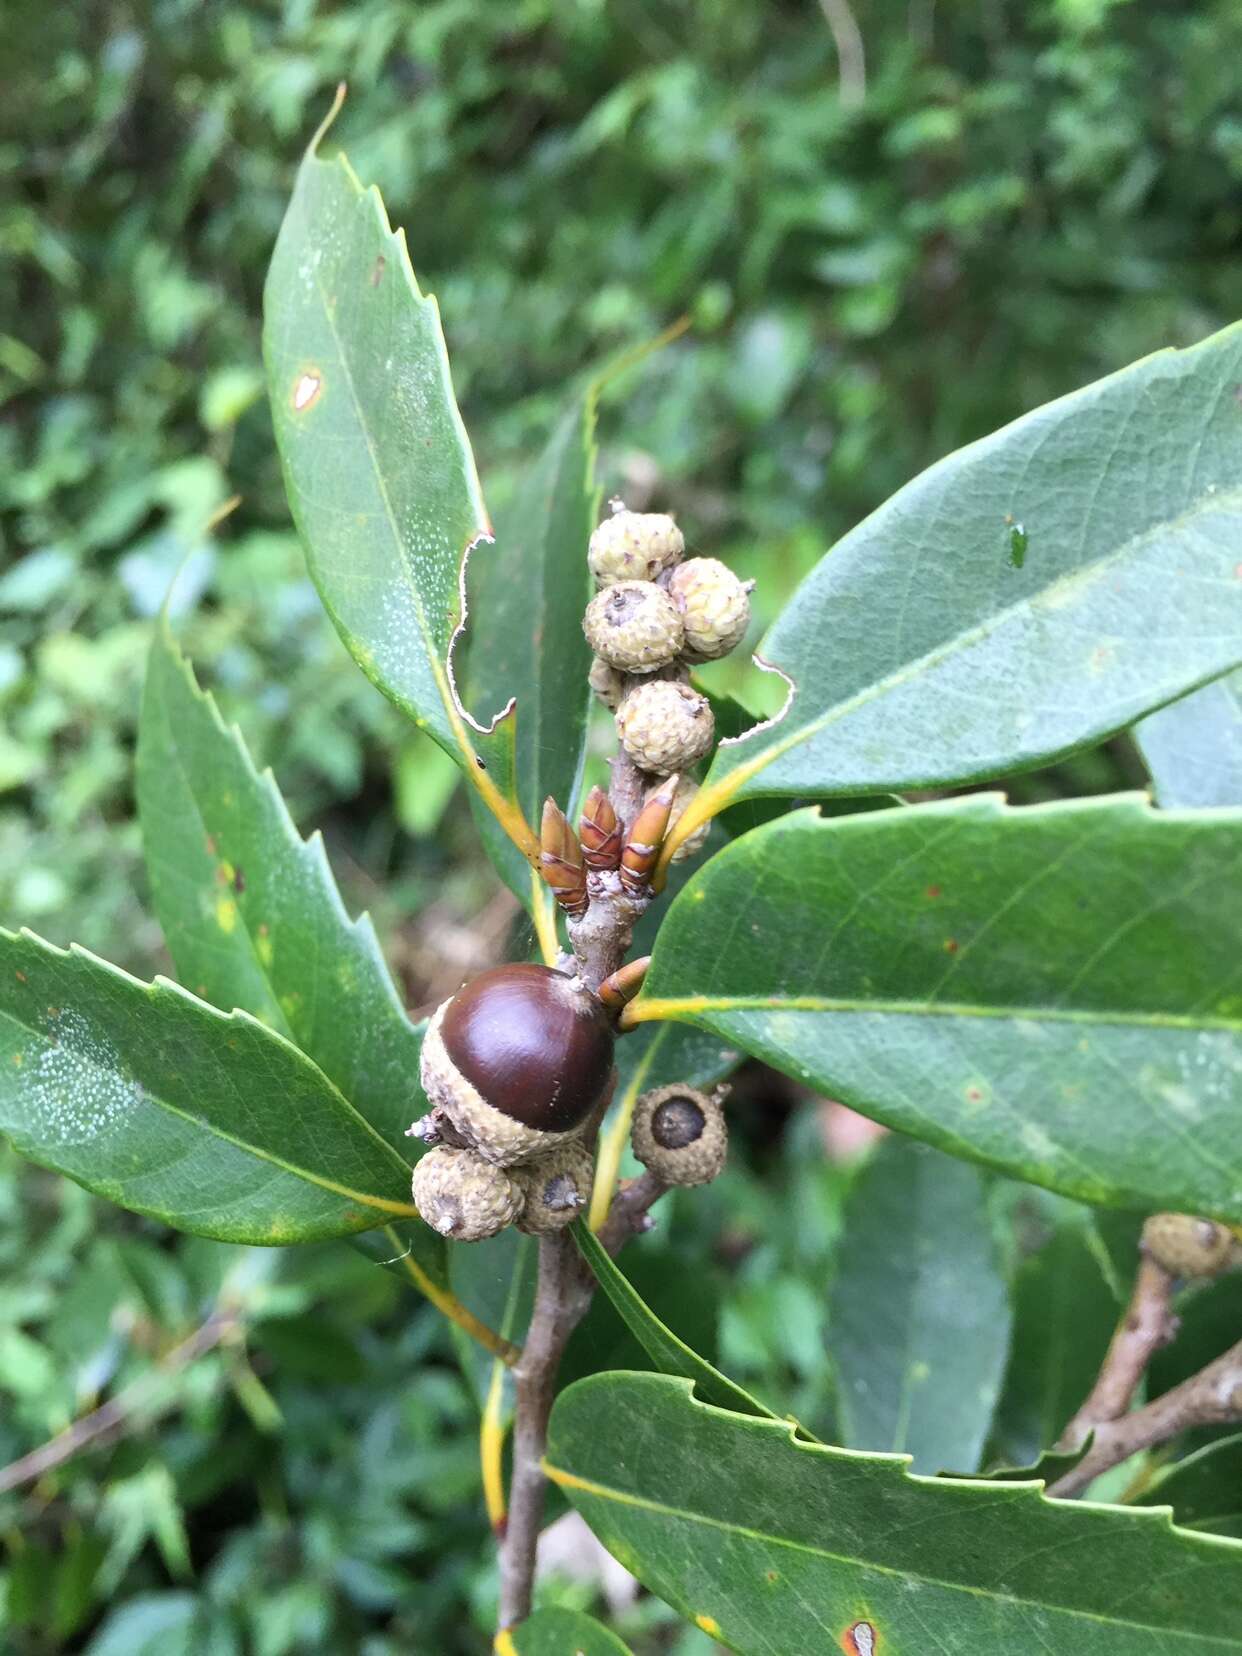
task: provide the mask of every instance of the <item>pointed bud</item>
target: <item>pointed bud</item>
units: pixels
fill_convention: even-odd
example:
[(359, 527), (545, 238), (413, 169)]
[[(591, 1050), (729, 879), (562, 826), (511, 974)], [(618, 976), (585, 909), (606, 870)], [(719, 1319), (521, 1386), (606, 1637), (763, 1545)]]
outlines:
[(580, 825), (580, 838), (586, 864), (590, 869), (598, 871), (613, 871), (619, 866), (624, 839), (615, 810), (605, 790), (595, 785), (590, 791), (585, 802)]
[(648, 798), (632, 824), (627, 842), (622, 853), (620, 875), (623, 887), (631, 896), (643, 896), (649, 891), (649, 883), (668, 824), (679, 779), (676, 774), (665, 780)]
[(642, 988), (651, 959), (649, 955), (625, 964), (601, 982), (597, 991), (598, 997), (612, 1016), (617, 1017), (626, 1004), (635, 998)]
[(582, 848), (568, 820), (550, 796), (544, 804), (541, 826), (541, 851), (540, 866), (542, 877), (553, 892), (557, 901), (571, 918), (580, 918), (587, 910), (586, 869)]

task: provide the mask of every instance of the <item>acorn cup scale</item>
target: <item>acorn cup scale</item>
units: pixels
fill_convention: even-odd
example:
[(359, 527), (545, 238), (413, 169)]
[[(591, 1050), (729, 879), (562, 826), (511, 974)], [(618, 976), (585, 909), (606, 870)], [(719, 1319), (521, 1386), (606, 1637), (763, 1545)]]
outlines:
[(469, 1148), (500, 1168), (534, 1161), (582, 1134), (611, 1083), (614, 1037), (607, 1015), (599, 1000), (566, 974), (532, 963), (496, 967), (479, 975), (437, 1010), (428, 1028), (421, 1054), (421, 1080), (428, 1098)]

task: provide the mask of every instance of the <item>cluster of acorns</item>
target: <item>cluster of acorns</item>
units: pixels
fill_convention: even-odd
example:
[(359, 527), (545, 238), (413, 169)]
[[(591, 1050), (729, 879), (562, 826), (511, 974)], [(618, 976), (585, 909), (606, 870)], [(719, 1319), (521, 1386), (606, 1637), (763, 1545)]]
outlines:
[[(432, 1145), (415, 1166), (412, 1186), (415, 1205), (426, 1222), (446, 1237), (464, 1241), (484, 1240), (512, 1224), (530, 1234), (550, 1233), (570, 1223), (589, 1200), (594, 1167), (586, 1139), (597, 1125), (613, 1090), (613, 1029), (602, 1004), (573, 978), (544, 966), (516, 963), (482, 973), (436, 1011), (422, 1049), (421, 1080), (433, 1109), (409, 1131)], [(647, 1093), (636, 1105), (631, 1138), (638, 1159), (667, 1185), (696, 1185), (714, 1179), (724, 1164), (727, 1136), (720, 1098), (679, 1085)]]
[(684, 558), (684, 537), (667, 514), (631, 512), (614, 501), (612, 514), (591, 535), (587, 560), (599, 590), (585, 613), (584, 630), (595, 655), (589, 682), (602, 701), (615, 711), (618, 739), (640, 770), (663, 777), (685, 772), (709, 751), (715, 735), (710, 703), (689, 684), (689, 667), (727, 655), (742, 640), (749, 621), (749, 587), (718, 559), (703, 557)]

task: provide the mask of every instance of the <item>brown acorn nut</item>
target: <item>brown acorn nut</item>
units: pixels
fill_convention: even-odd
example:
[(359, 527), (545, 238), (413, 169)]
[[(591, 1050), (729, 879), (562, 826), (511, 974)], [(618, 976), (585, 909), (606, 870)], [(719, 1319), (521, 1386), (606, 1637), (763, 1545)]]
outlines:
[(668, 590), (683, 619), (686, 659), (700, 661), (716, 659), (731, 652), (744, 636), (750, 617), (749, 586), (717, 558), (692, 558), (674, 570), (668, 582)]
[(510, 964), (481, 973), (435, 1012), (424, 1039), (421, 1058), (421, 1083), (431, 1103), (443, 1111), (462, 1138), (488, 1161), (504, 1168), (530, 1161), (580, 1134), (605, 1093), (611, 1078), (614, 1035), (602, 1005), (572, 978), (539, 964)]
[(594, 1174), (594, 1165), (591, 1153), (580, 1140), (575, 1140), (513, 1171), (512, 1177), (522, 1193), (523, 1209), (517, 1222), (519, 1230), (527, 1234), (548, 1234), (565, 1228), (589, 1204)]
[(683, 621), (674, 602), (663, 589), (647, 581), (620, 581), (599, 592), (586, 609), (583, 624), (585, 634), (596, 655), (621, 672), (638, 675), (650, 674), (672, 662), (682, 650), (684, 639)]
[(626, 751), (638, 768), (661, 776), (684, 770), (706, 755), (714, 740), (714, 720), (709, 701), (690, 686), (667, 678), (636, 685), (626, 696), (616, 716), (616, 729)]
[(1232, 1262), (1234, 1255), (1234, 1237), (1227, 1227), (1207, 1219), (1176, 1213), (1159, 1213), (1148, 1217), (1142, 1229), (1142, 1247), (1153, 1259), (1173, 1276), (1190, 1278), (1218, 1275)]
[(441, 1146), (427, 1151), (415, 1166), (411, 1183), (414, 1203), (425, 1222), (442, 1235), (458, 1241), (478, 1241), (494, 1236), (514, 1222), (522, 1211), (525, 1193), (507, 1173), (471, 1150)]
[(631, 1131), (632, 1148), (637, 1159), (665, 1183), (674, 1186), (704, 1185), (717, 1177), (724, 1165), (727, 1152), (727, 1128), (720, 1098), (679, 1083), (656, 1089), (641, 1096), (635, 1106)]
[(672, 517), (662, 513), (637, 513), (620, 508), (597, 527), (589, 539), (588, 562), (598, 586), (602, 588), (620, 581), (653, 580), (665, 570), (678, 562), (684, 553), (684, 539)]

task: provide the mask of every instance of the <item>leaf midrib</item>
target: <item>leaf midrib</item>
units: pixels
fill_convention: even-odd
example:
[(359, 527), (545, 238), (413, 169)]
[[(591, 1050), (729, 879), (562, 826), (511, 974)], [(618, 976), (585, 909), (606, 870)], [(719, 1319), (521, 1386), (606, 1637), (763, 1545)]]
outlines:
[(992, 1006), (981, 1003), (954, 1003), (939, 1001), (813, 996), (658, 997), (641, 997), (632, 1004), (631, 1019), (635, 1022), (666, 1020), (690, 1022), (735, 1012), (760, 1011), (893, 1015), (1074, 1023), (1088, 1026), (1115, 1025), (1126, 1027), (1184, 1029), (1197, 1032), (1218, 1030), (1230, 1034), (1242, 1034), (1242, 1021), (1214, 1016), (1026, 1006)]
[[(853, 1555), (832, 1552), (821, 1546), (760, 1532), (732, 1521), (674, 1507), (585, 1479), (555, 1466), (550, 1459), (544, 1459), (543, 1468), (548, 1477), (562, 1489), (573, 1490), (661, 1516), (709, 1528), (750, 1541), (872, 1571), (905, 1583), (910, 1581), (995, 1602), (1057, 1613), (1110, 1627), (1131, 1627), (1140, 1631), (1196, 1640), (1208, 1646), (1234, 1652), (1242, 1648), (1242, 1642), (1217, 1635), (1203, 1634), (1177, 1626), (1107, 1616), (1056, 1603), (944, 1579), (906, 1568), (900, 1569)], [(1050, 1507), (1061, 1504), (1041, 1495)], [(993, 1501), (990, 1505), (1012, 1504), (1008, 1501)], [(1227, 1545), (1229, 1538), (1217, 1538)]]

